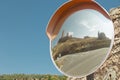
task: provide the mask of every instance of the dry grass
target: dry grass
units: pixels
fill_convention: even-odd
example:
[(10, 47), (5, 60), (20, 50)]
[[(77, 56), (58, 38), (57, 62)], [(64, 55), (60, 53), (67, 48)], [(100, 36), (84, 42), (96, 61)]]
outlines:
[(63, 42), (58, 42), (58, 44), (52, 49), (54, 61), (58, 56), (60, 53), (62, 57), (63, 56), (68, 54), (72, 54), (81, 52), (85, 52), (91, 50), (99, 49), (100, 48), (109, 47), (111, 42), (111, 40), (109, 39), (102, 39), (102, 40), (95, 38), (80, 39), (78, 38), (71, 38), (67, 39), (62, 41)]

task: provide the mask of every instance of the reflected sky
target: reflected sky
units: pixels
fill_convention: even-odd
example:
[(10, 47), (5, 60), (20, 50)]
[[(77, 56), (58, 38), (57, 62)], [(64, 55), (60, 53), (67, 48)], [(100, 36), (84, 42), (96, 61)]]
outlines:
[(102, 14), (95, 10), (89, 9), (86, 9), (76, 12), (69, 17), (67, 18), (62, 27), (58, 35), (52, 42), (52, 47), (57, 44), (58, 41), (61, 36), (63, 31), (64, 31), (66, 35), (68, 32), (74, 37), (83, 38), (84, 36), (97, 37), (98, 31), (100, 32), (104, 32), (107, 37), (111, 39), (112, 39), (113, 35), (113, 29), (114, 31), (113, 26), (112, 21), (111, 21), (102, 15)]

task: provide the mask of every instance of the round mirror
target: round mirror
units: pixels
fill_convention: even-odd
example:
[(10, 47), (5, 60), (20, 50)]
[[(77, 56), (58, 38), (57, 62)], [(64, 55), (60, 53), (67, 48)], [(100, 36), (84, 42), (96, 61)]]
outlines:
[[(106, 18), (107, 12), (106, 14), (102, 14), (100, 10), (94, 9), (92, 7), (90, 8), (86, 8), (75, 11), (71, 14), (67, 15), (66, 13), (66, 17), (60, 19), (60, 20), (54, 28), (52, 29), (50, 30), (55, 30), (55, 31), (51, 32), (47, 32), (48, 37), (51, 36), (50, 41), (51, 57), (53, 61), (53, 62), (59, 71), (68, 76), (77, 77), (81, 77), (86, 76), (92, 73), (98, 69), (104, 62), (108, 56), (112, 46), (114, 31), (112, 22), (107, 15), (107, 17)], [(58, 28), (57, 30), (54, 29)], [(54, 22), (53, 24), (55, 24)], [(52, 26), (50, 27), (52, 28)], [(69, 13), (69, 10), (68, 12)], [(56, 35), (55, 33), (56, 32)]]

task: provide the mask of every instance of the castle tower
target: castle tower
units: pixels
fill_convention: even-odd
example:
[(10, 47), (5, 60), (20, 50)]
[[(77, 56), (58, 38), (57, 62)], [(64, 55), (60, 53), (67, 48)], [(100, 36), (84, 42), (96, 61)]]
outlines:
[(99, 32), (98, 30), (98, 39), (106, 39), (106, 36), (104, 32)]
[(99, 39), (100, 32), (98, 30), (98, 37)]
[(69, 33), (67, 33), (66, 36), (69, 37)]
[(63, 30), (61, 38), (63, 38), (65, 35), (64, 30)]

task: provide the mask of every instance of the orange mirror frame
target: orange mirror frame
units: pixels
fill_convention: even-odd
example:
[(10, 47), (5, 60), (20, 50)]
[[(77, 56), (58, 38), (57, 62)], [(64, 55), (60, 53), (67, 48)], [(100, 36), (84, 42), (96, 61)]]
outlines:
[(48, 26), (46, 31), (47, 35), (51, 42), (55, 37), (56, 37), (59, 32), (59, 31), (61, 28), (65, 20), (72, 14), (77, 11), (85, 9), (93, 9), (98, 11), (102, 14), (107, 18), (110, 19), (110, 18), (106, 11), (99, 5), (94, 1), (92, 0), (73, 0), (69, 1), (61, 6), (55, 13), (52, 17), (49, 23), (48, 22)]

